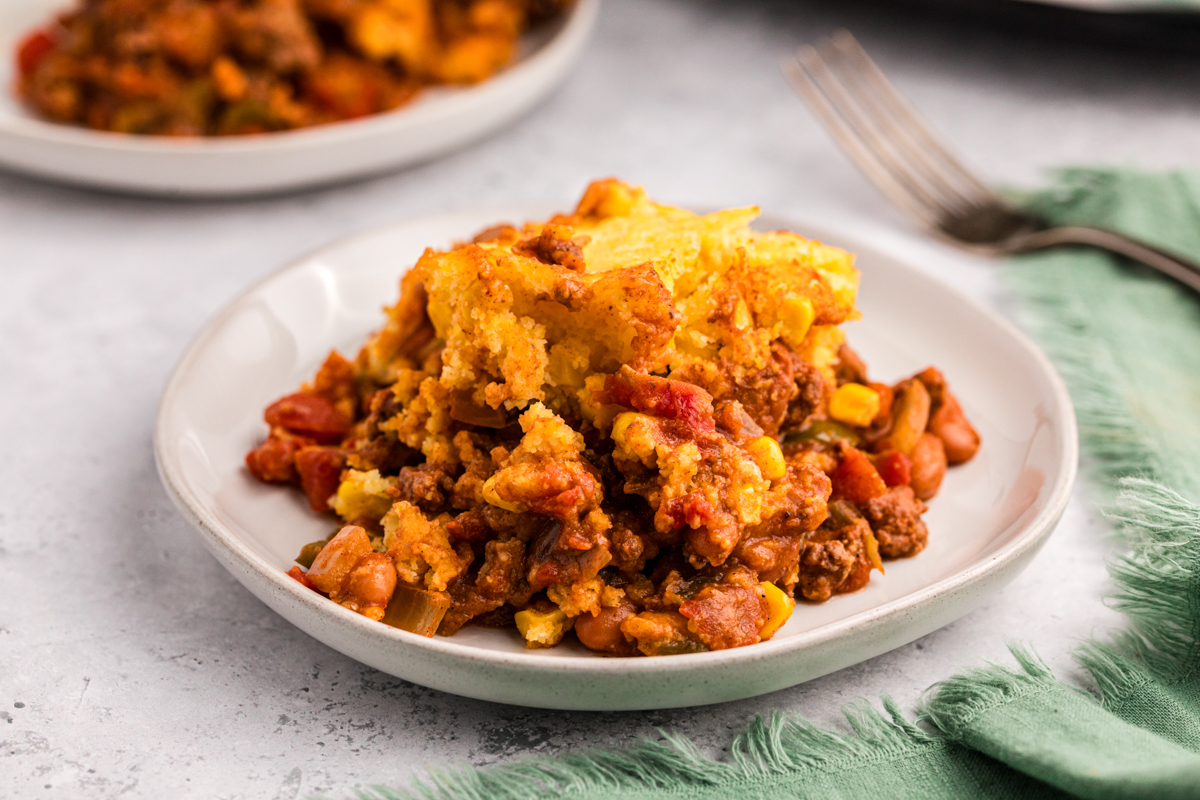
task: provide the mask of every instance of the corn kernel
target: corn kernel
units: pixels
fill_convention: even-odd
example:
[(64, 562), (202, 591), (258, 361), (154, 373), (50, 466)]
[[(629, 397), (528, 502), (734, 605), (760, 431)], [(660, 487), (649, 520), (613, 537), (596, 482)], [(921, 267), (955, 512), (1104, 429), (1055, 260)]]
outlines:
[(499, 496), (495, 488), (496, 475), (494, 475), (486, 480), (482, 488), (482, 494), (485, 501), (490, 504), (508, 511), (519, 513), (525, 510), (518, 505), (505, 500)]
[(880, 397), (876, 391), (866, 386), (855, 383), (847, 383), (837, 389), (831, 398), (829, 404), (829, 415), (836, 420), (853, 426), (862, 427), (869, 425), (880, 410)]
[(611, 437), (618, 447), (635, 456), (648, 466), (654, 466), (656, 462), (656, 443), (652, 427), (653, 417), (637, 412), (623, 412), (614, 418)]
[(614, 419), (612, 429), (611, 438), (619, 445), (626, 446), (626, 440), (628, 429), (635, 419), (641, 415), (636, 412), (624, 412), (617, 415)]
[(811, 300), (807, 297), (798, 297), (792, 296), (784, 299), (780, 305), (779, 314), (779, 320), (782, 324), (780, 335), (788, 346), (795, 350), (800, 348), (815, 318), (815, 311)]
[(786, 475), (787, 466), (779, 444), (774, 438), (767, 436), (761, 436), (750, 440), (745, 446), (746, 451), (758, 466), (764, 478), (768, 480), (779, 480)]
[(526, 641), (526, 647), (530, 649), (555, 646), (563, 637), (568, 628), (567, 624), (568, 619), (565, 613), (558, 609), (548, 612), (541, 612), (535, 609), (528, 609), (515, 613), (514, 620), (519, 632)]
[(759, 631), (759, 635), (762, 640), (768, 640), (789, 620), (796, 602), (771, 582), (764, 582), (759, 584), (759, 595), (766, 600), (768, 608), (767, 620)]
[(380, 518), (387, 513), (394, 501), (386, 492), (397, 482), (395, 478), (381, 476), (378, 470), (361, 471), (350, 469), (345, 473), (346, 477), (339, 485), (337, 492), (330, 502), (332, 509), (344, 519), (351, 520), (360, 517)]

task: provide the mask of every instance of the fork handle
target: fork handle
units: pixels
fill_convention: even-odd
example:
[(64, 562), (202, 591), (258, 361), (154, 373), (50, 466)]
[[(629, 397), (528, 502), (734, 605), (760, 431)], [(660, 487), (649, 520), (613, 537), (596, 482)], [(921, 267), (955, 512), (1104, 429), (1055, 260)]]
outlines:
[(1066, 226), (1037, 231), (1023, 235), (1013, 243), (1012, 252), (1029, 252), (1062, 245), (1086, 245), (1109, 251), (1129, 258), (1167, 275), (1199, 292), (1200, 288), (1200, 263), (1164, 251), (1133, 238), (1106, 229), (1078, 226)]

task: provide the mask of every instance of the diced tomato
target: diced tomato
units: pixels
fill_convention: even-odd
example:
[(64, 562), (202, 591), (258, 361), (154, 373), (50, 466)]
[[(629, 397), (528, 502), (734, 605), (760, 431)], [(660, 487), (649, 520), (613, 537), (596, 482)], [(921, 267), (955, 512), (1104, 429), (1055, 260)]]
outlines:
[(604, 388), (598, 398), (601, 402), (621, 405), (657, 417), (679, 421), (692, 430), (699, 432), (712, 432), (715, 427), (712, 396), (700, 387), (686, 382), (639, 373), (624, 365), (618, 373), (606, 375)]
[(830, 476), (833, 486), (833, 497), (849, 500), (854, 503), (862, 504), (871, 499), (884, 495), (888, 489), (885, 482), (869, 459), (862, 451), (852, 447), (846, 447), (839, 465)]
[(246, 455), (245, 461), (250, 472), (259, 480), (271, 483), (293, 483), (299, 479), (295, 468), (294, 457), (297, 451), (306, 444), (303, 440), (293, 439), (280, 439), (271, 437)]
[(43, 58), (56, 47), (55, 41), (44, 31), (38, 30), (28, 35), (20, 44), (17, 51), (17, 65), (21, 74), (25, 76), (30, 75)]
[(874, 465), (885, 483), (889, 487), (910, 485), (912, 461), (904, 454), (894, 450), (886, 452), (875, 458)]
[(311, 590), (318, 591), (317, 588), (309, 579), (299, 566), (294, 566), (285, 574), (289, 577), (295, 580), (302, 585)]
[(694, 528), (702, 526), (713, 517), (714, 511), (712, 507), (700, 492), (690, 492), (679, 497), (669, 499), (662, 503), (656, 516), (669, 520), (672, 529), (677, 529), (689, 526)]
[(302, 448), (295, 454), (295, 465), (300, 477), (301, 486), (313, 511), (320, 513), (329, 510), (328, 500), (337, 492), (345, 459), (345, 453), (338, 448), (314, 446)]
[(339, 442), (351, 429), (353, 422), (346, 414), (340, 411), (326, 398), (315, 394), (301, 392), (284, 397), (267, 407), (264, 413), (264, 418), (269, 425), (282, 427), (299, 434), (309, 436), (324, 444), (333, 444)]

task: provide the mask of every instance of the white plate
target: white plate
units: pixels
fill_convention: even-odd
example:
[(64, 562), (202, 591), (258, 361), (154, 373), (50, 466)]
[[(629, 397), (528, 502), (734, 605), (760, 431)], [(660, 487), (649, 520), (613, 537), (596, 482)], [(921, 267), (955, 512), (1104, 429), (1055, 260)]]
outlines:
[[(382, 323), (381, 305), (395, 301), (399, 275), (429, 246), (445, 246), (501, 219), (516, 221), (545, 215), (508, 212), (430, 217), (356, 236), (303, 259), (249, 289), (206, 326), (185, 353), (163, 392), (154, 444), (162, 480), (184, 516), (194, 523), (211, 551), (251, 592), (301, 629), (335, 649), (382, 671), (429, 687), (497, 702), (556, 708), (617, 710), (688, 706), (739, 699), (798, 684), (896, 648), (955, 620), (1016, 575), (1047, 538), (1065, 507), (1076, 470), (1077, 442), (1073, 411), (1064, 386), (1046, 357), (1005, 319), (866, 242), (830, 232), (820, 238), (856, 251), (863, 274), (862, 321), (850, 326), (849, 336), (879, 379), (897, 379), (933, 363), (944, 371), (984, 441), (972, 462), (950, 470), (928, 516), (931, 544), (915, 558), (893, 562), (862, 591), (818, 605), (802, 604), (772, 641), (738, 649), (672, 657), (622, 659), (594, 657), (574, 641), (549, 650), (526, 651), (516, 632), (467, 628), (452, 637), (424, 638), (377, 623), (340, 607), (285, 576), (301, 546), (329, 534), (337, 522), (310, 512), (300, 492), (258, 483), (244, 470), (243, 455), (266, 435), (261, 409), (311, 376), (331, 347), (352, 355), (368, 333)], [(822, 233), (802, 224), (770, 219), (768, 227)]]
[(231, 196), (287, 190), (381, 173), (438, 156), (479, 138), (524, 113), (563, 79), (585, 45), (598, 12), (599, 0), (578, 0), (570, 13), (521, 39), (522, 56), (514, 66), (475, 87), (432, 89), (398, 110), (365, 118), (298, 130), (251, 136), (184, 139), (117, 134), (52, 123), (34, 117), (12, 94), (15, 46), (29, 32), (44, 23), (73, 0), (0, 0), (0, 166), (54, 180), (122, 191), (193, 196)]

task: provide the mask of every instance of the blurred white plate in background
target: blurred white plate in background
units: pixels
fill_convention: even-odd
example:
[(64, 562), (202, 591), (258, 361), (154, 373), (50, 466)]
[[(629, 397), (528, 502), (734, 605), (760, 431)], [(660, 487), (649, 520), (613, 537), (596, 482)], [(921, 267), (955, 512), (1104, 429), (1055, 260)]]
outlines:
[(53, 180), (130, 192), (192, 196), (229, 196), (281, 191), (378, 174), (438, 156), (478, 139), (523, 114), (563, 79), (587, 42), (599, 8), (599, 0), (579, 0), (564, 17), (547, 23), (522, 38), (519, 62), (485, 82), (470, 87), (431, 89), (403, 108), (364, 118), (298, 130), (250, 136), (182, 139), (109, 133), (44, 121), (31, 114), (13, 94), (15, 49), (26, 35), (72, 4), (70, 0), (1, 0), (0, 5), (0, 166)]

